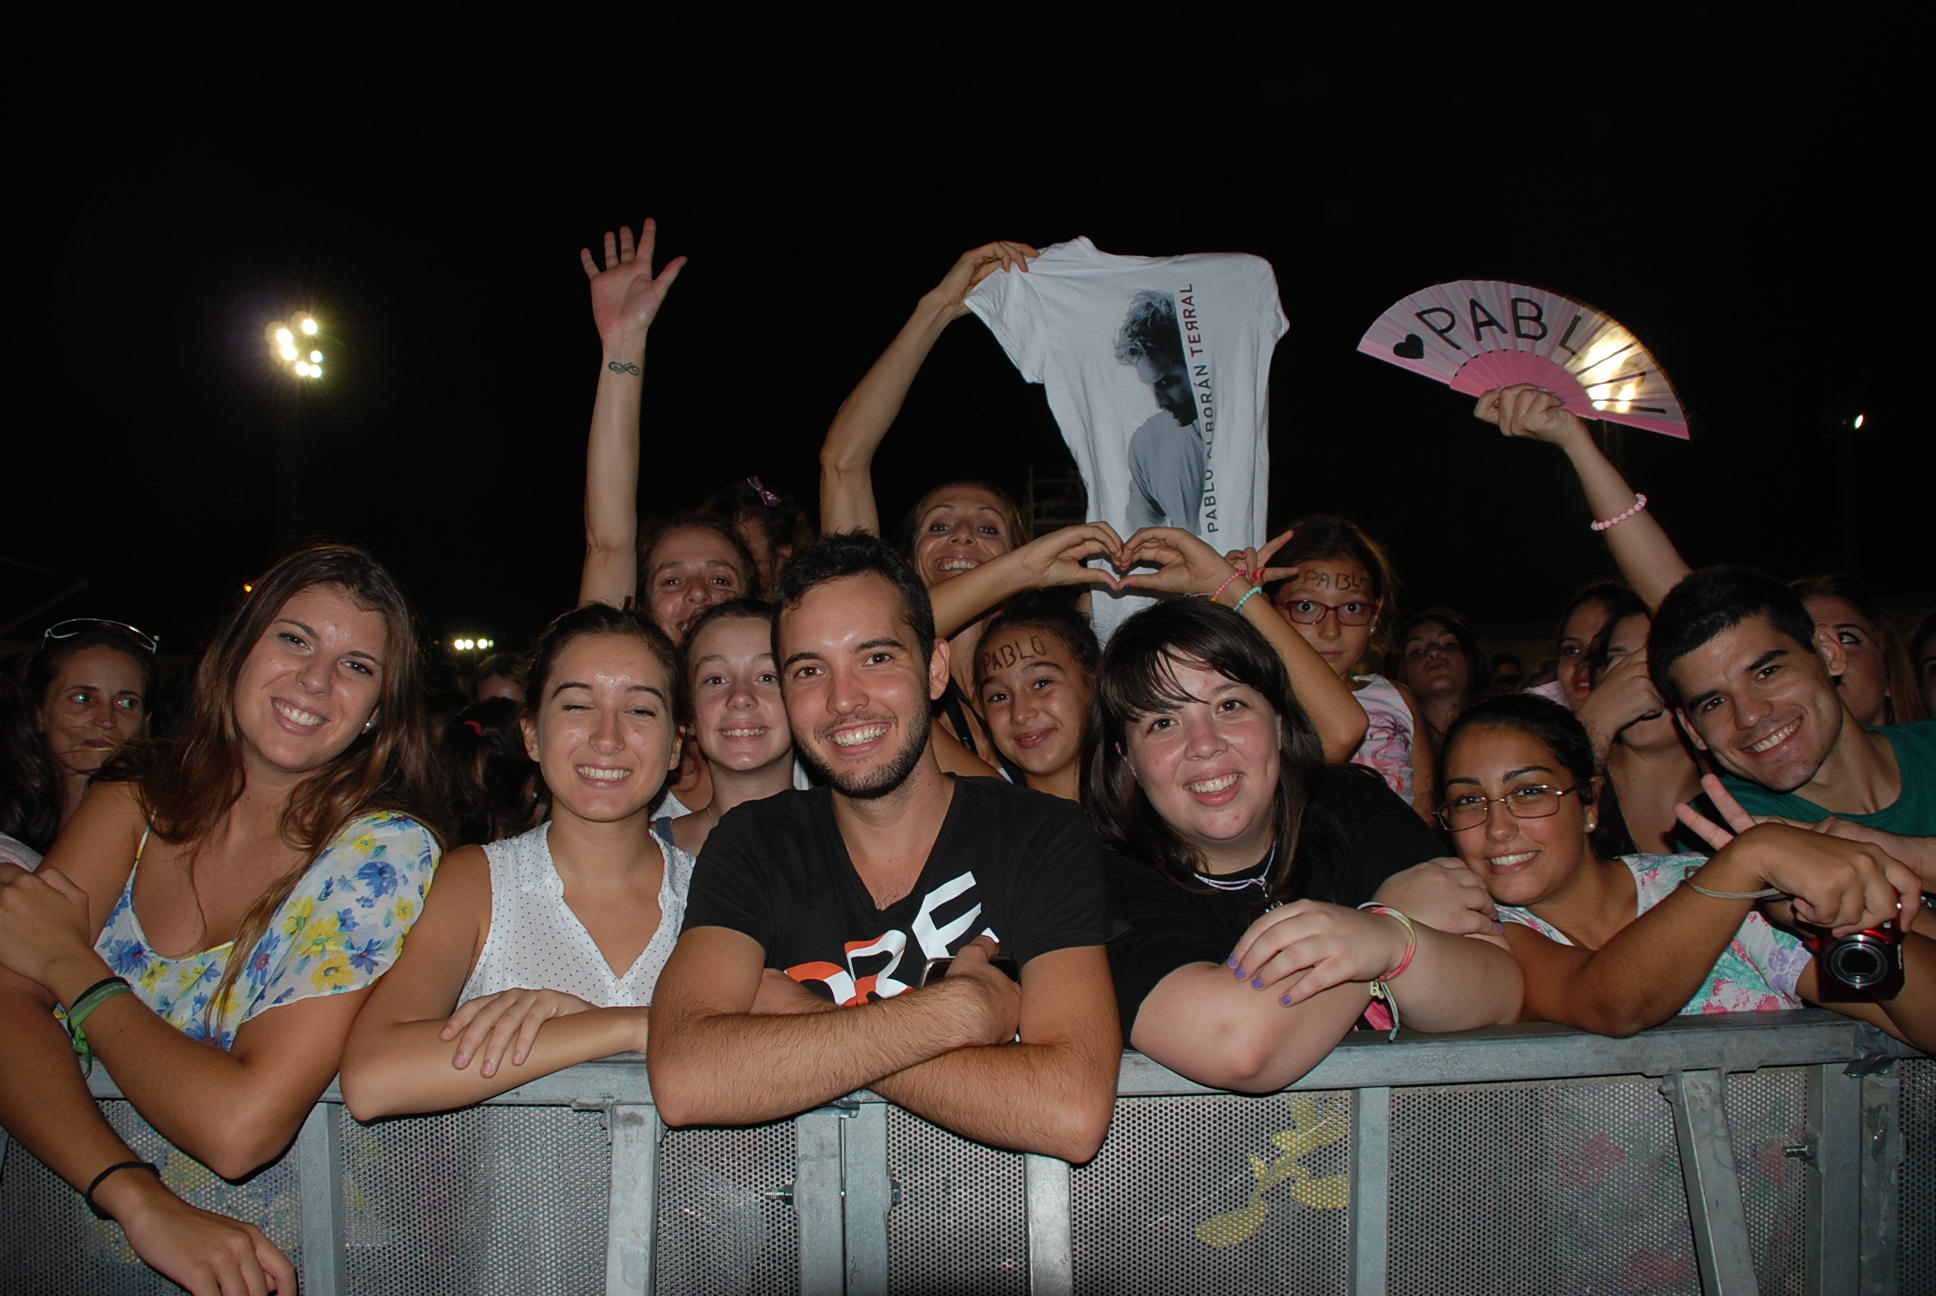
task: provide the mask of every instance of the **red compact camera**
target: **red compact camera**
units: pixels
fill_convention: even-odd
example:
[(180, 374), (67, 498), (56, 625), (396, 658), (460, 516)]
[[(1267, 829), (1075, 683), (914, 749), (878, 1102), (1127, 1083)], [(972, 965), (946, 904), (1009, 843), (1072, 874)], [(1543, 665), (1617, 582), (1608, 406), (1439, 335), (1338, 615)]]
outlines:
[(1835, 938), (1821, 928), (1803, 942), (1818, 961), (1821, 998), (1829, 1002), (1892, 1000), (1903, 987), (1904, 978), (1901, 930), (1893, 918), (1875, 927)]

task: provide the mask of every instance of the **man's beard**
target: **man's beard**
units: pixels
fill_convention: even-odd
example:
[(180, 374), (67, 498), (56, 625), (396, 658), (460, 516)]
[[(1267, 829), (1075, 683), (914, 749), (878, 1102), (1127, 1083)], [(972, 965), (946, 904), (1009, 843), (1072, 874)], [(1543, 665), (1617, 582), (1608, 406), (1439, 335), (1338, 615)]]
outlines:
[(851, 774), (836, 771), (818, 759), (810, 744), (795, 733), (795, 753), (817, 782), (828, 784), (839, 794), (858, 800), (876, 799), (892, 793), (906, 781), (920, 762), (928, 746), (931, 733), (932, 719), (929, 709), (922, 708), (906, 730), (907, 740), (886, 765), (864, 772)]

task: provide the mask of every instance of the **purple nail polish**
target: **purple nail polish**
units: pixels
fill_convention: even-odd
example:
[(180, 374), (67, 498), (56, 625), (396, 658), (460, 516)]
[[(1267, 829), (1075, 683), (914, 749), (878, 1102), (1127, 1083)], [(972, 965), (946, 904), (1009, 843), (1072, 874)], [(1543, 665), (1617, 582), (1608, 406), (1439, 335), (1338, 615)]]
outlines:
[(1240, 980), (1245, 979), (1246, 973), (1244, 969), (1240, 967), (1234, 968), (1234, 976)]
[(1253, 988), (1259, 990), (1263, 989), (1265, 984), (1260, 977), (1252, 979)]
[(1287, 1007), (1291, 1006), (1291, 1000), (1288, 992), (1280, 997), (1280, 1005)]
[(1236, 956), (1233, 955), (1226, 960), (1226, 966), (1234, 969), (1238, 967)]

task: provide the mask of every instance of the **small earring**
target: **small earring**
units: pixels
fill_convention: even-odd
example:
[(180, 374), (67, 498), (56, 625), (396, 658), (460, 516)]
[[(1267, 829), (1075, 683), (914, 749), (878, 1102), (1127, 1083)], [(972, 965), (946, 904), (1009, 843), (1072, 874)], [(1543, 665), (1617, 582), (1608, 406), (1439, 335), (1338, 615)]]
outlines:
[(1595, 830), (1597, 826), (1597, 821), (1590, 818), (1586, 822), (1585, 827), (1586, 831), (1591, 832)]
[(375, 728), (376, 723), (374, 718), (366, 721), (362, 728), (362, 732), (367, 734)]

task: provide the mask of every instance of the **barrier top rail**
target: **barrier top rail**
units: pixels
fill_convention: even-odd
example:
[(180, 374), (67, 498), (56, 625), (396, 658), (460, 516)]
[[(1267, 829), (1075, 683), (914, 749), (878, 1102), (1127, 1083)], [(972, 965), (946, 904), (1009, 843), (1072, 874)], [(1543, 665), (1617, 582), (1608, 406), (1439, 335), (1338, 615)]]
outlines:
[[(1681, 1017), (1626, 1039), (1601, 1036), (1550, 1023), (1514, 1024), (1443, 1036), (1404, 1032), (1396, 1042), (1366, 1031), (1346, 1039), (1287, 1092), (1541, 1080), (1628, 1075), (1660, 1076), (1687, 1070), (1754, 1071), (1765, 1067), (1849, 1063), (1866, 1070), (1921, 1053), (1865, 1023), (1818, 1008), (1792, 1011)], [(652, 1100), (644, 1055), (624, 1054), (575, 1066), (533, 1081), (488, 1101), (497, 1105), (554, 1106), (650, 1105)], [(1184, 1078), (1138, 1053), (1125, 1050), (1119, 1072), (1118, 1097), (1168, 1096), (1225, 1092)], [(105, 1068), (97, 1067), (89, 1084), (97, 1099), (122, 1096)], [(338, 1086), (332, 1081), (320, 1101), (341, 1102)]]

